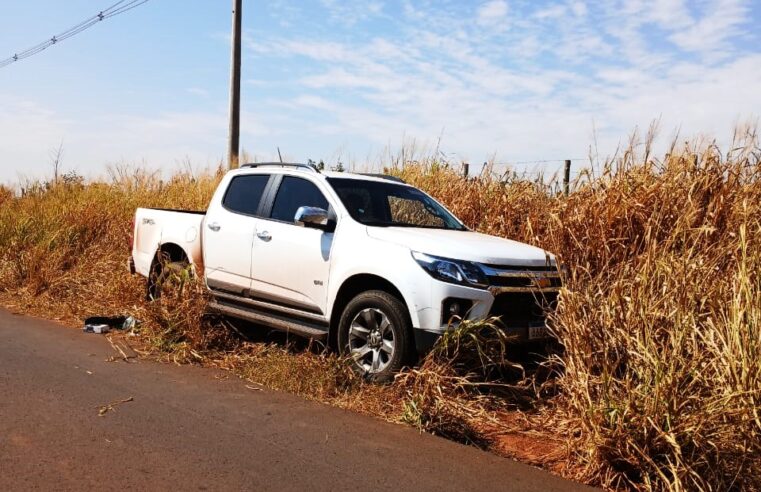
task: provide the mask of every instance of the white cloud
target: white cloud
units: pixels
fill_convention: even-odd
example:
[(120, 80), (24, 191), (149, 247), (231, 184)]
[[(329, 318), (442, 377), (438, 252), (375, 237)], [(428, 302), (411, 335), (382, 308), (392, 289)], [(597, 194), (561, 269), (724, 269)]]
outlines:
[(68, 150), (69, 145), (65, 138), (68, 130), (74, 126), (74, 121), (58, 114), (54, 111), (33, 101), (0, 96), (0, 136), (0, 159), (0, 182), (13, 180), (22, 175), (28, 176), (37, 174), (44, 175), (49, 173), (49, 150), (63, 142), (66, 153), (64, 157), (66, 163), (70, 157)]
[(691, 24), (693, 22), (691, 14), (684, 0), (656, 0), (647, 5), (646, 11), (648, 18), (656, 23), (663, 28), (672, 30), (679, 29)]
[(733, 41), (746, 34), (746, 29), (752, 21), (750, 15), (750, 5), (748, 0), (705, 0), (701, 2), (688, 2), (684, 0), (624, 0), (620, 5), (615, 2), (608, 5), (608, 22), (603, 26), (610, 34), (621, 42), (629, 61), (651, 67), (668, 64), (664, 51), (654, 52), (649, 45), (650, 40), (644, 31), (647, 27), (654, 26), (663, 31), (676, 48), (699, 55), (709, 63), (722, 59), (730, 59), (734, 50)]
[(567, 8), (565, 5), (560, 4), (556, 4), (538, 10), (533, 13), (533, 16), (538, 19), (557, 19), (562, 18), (565, 14), (566, 16)]
[(376, 0), (357, 2), (347, 2), (339, 0), (320, 0), (320, 2), (327, 11), (331, 20), (349, 26), (353, 26), (358, 23), (379, 16), (383, 14), (384, 4), (383, 2)]
[(478, 22), (482, 24), (494, 24), (503, 21), (508, 13), (508, 5), (506, 1), (502, 0), (492, 0), (483, 4), (478, 8), (477, 17)]
[(728, 40), (741, 32), (740, 26), (748, 20), (747, 15), (748, 8), (746, 2), (738, 0), (714, 0), (706, 7), (704, 15), (698, 20), (682, 30), (676, 32), (671, 36), (671, 40), (683, 49), (690, 51), (701, 52), (708, 54), (715, 54), (715, 52), (725, 50), (729, 47)]
[[(745, 108), (761, 108), (761, 95), (755, 88), (761, 85), (761, 55), (738, 57), (731, 63), (689, 65), (679, 60), (678, 53), (655, 49), (643, 30), (647, 24), (661, 24), (685, 6), (676, 0), (656, 11), (652, 3), (631, 0), (619, 7), (631, 13), (623, 16), (611, 7), (603, 28), (618, 31), (617, 38), (601, 30), (585, 4), (567, 3), (535, 11), (531, 18), (507, 32), (483, 34), (454, 13), (429, 11), (425, 26), (418, 23), (402, 37), (377, 37), (365, 43), (310, 42), (307, 47), (297, 41), (284, 43), (278, 57), (299, 56), (321, 63), (302, 78), (302, 96), (317, 93), (321, 98), (299, 97), (295, 100), (306, 107), (327, 108), (325, 119), (311, 128), (332, 138), (365, 139), (379, 147), (408, 135), (436, 141), (444, 128), (443, 145), (463, 158), (479, 161), (497, 151), (497, 158), (514, 160), (577, 157), (586, 155), (595, 124), (600, 145), (609, 152), (636, 126), (645, 127), (653, 120), (661, 117), (661, 128), (727, 133)], [(478, 11), (479, 19), (505, 18), (508, 11), (489, 2)], [(584, 64), (582, 71), (563, 64), (545, 64), (536, 58), (541, 55)], [(563, 29), (539, 27), (549, 18), (563, 18)], [(505, 53), (511, 53), (510, 60), (522, 60), (518, 67), (499, 61)], [(517, 57), (518, 47), (527, 47), (528, 55)]]
[(64, 152), (63, 171), (73, 170), (86, 175), (101, 174), (107, 164), (121, 162), (144, 165), (153, 169), (174, 169), (179, 161), (187, 157), (197, 165), (215, 165), (222, 156), (220, 149), (224, 149), (224, 136), (217, 130), (226, 126), (227, 118), (225, 111), (213, 113), (198, 112), (166, 113), (144, 116), (103, 112), (73, 115), (65, 119), (58, 111), (30, 102), (9, 103), (0, 101), (0, 134), (14, 136), (9, 139), (0, 139), (0, 181), (16, 180), (19, 174), (32, 179), (49, 177), (49, 151), (63, 141)]
[(186, 92), (193, 95), (201, 97), (208, 97), (209, 93), (207, 89), (196, 87), (191, 87), (186, 89)]
[(570, 4), (570, 8), (574, 15), (578, 17), (582, 17), (586, 16), (588, 11), (586, 3), (579, 1), (575, 1)]

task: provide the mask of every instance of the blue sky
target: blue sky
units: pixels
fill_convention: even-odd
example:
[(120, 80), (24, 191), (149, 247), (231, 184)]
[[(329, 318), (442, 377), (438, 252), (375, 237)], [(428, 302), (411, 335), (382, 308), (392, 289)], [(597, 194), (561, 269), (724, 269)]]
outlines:
[[(683, 137), (703, 132), (726, 144), (737, 122), (756, 121), (761, 111), (761, 2), (738, 0), (481, 1), (373, 0), (352, 2), (337, 0), (244, 0), (244, 29), (242, 146), (259, 160), (276, 158), (278, 145), (288, 160), (314, 159), (360, 165), (381, 162), (384, 149), (396, 150), (413, 141), (421, 153), (437, 146), (452, 160), (513, 162), (586, 157), (595, 139), (599, 155), (611, 154), (635, 127), (645, 128), (658, 117), (664, 143), (679, 130)], [(0, 183), (50, 175), (50, 150), (64, 142), (63, 167), (90, 176), (102, 175), (108, 165), (125, 164), (172, 171), (188, 163), (199, 169), (223, 160), (226, 147), (229, 62), (230, 1), (224, 0), (151, 0), (145, 5), (106, 21), (35, 56), (0, 69)], [(109, 6), (114, 0), (31, 0), (5, 2), (0, 20), (0, 59), (33, 45)]]

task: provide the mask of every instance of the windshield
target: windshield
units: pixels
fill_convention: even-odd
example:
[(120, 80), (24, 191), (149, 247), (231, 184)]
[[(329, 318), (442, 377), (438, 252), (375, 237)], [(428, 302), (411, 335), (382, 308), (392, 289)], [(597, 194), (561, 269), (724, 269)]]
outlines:
[(466, 229), (456, 218), (434, 200), (421, 191), (413, 187), (394, 183), (345, 178), (328, 178), (327, 180), (335, 190), (353, 218), (359, 222), (369, 226), (394, 227), (413, 227), (458, 230)]

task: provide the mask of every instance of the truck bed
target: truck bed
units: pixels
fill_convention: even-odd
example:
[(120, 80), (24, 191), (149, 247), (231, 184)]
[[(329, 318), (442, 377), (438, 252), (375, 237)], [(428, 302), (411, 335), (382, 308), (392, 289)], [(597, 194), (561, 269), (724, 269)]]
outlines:
[(133, 249), (133, 256), (136, 272), (147, 277), (157, 252), (162, 245), (172, 244), (181, 247), (197, 274), (201, 275), (203, 270), (203, 262), (201, 246), (201, 235), (205, 212), (199, 211), (153, 208), (138, 208), (135, 217)]

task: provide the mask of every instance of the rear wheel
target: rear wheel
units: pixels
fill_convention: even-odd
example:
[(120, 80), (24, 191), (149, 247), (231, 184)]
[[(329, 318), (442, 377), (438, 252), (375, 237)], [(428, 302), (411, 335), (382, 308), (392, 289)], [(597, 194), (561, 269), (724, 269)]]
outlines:
[(155, 259), (148, 277), (147, 286), (147, 300), (155, 300), (161, 297), (163, 289), (172, 285), (181, 285), (184, 281), (188, 271), (190, 264), (187, 258), (173, 259), (165, 252), (160, 252)]
[(357, 296), (347, 305), (340, 319), (338, 337), (339, 347), (342, 354), (350, 356), (353, 360), (352, 366), (357, 372), (374, 381), (388, 381), (409, 361), (414, 350), (412, 339), (411, 324), (404, 305), (400, 300), (384, 291), (368, 291)]

